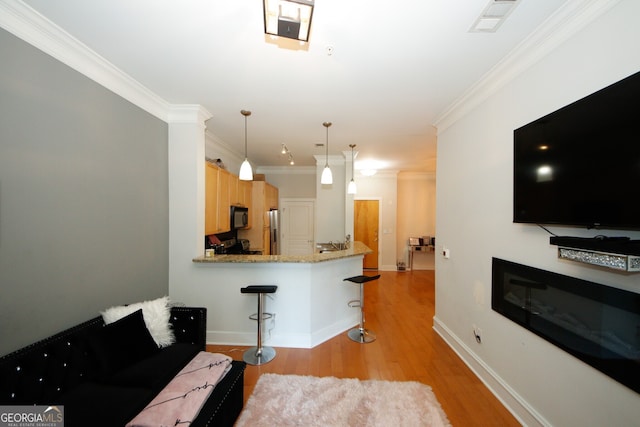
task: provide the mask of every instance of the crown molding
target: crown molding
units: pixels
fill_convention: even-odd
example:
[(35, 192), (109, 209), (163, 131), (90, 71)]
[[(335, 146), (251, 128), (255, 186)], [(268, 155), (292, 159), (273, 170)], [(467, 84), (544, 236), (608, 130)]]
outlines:
[(0, 4), (0, 26), (12, 34), (65, 64), (156, 117), (166, 122), (170, 120), (170, 104), (92, 50), (80, 41), (27, 5), (19, 0), (3, 0)]
[(215, 153), (215, 156), (225, 160), (228, 165), (232, 165), (237, 164), (238, 168), (244, 159), (244, 153), (240, 153), (223, 141), (212, 132), (208, 126), (205, 130), (205, 151), (208, 153)]
[(621, 0), (569, 0), (530, 35), (512, 50), (509, 54), (473, 85), (437, 117), (434, 123), (439, 134), (467, 114), (523, 72), (532, 66), (590, 23), (617, 4)]
[(318, 169), (314, 166), (260, 166), (256, 168), (256, 172), (259, 173), (273, 175), (316, 175)]
[(200, 124), (204, 129), (206, 126), (206, 121), (212, 117), (212, 114), (199, 104), (172, 104), (168, 106), (167, 117), (166, 121), (170, 123), (191, 123)]
[(344, 156), (340, 155), (312, 155), (316, 161), (316, 166), (323, 166), (327, 163), (327, 159), (329, 165), (345, 165), (345, 160)]

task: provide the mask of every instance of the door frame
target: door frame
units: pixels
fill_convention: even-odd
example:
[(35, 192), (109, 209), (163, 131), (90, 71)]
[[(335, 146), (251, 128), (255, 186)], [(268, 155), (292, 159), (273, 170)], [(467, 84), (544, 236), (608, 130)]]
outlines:
[[(280, 223), (278, 232), (279, 234), (278, 238), (280, 239), (281, 251), (285, 246), (285, 240), (283, 237), (283, 230), (286, 228), (282, 225), (285, 218), (283, 210), (288, 202), (307, 202), (312, 204), (313, 210), (313, 231), (312, 229), (313, 237), (313, 241), (312, 245), (316, 246), (315, 245), (315, 240), (317, 235), (317, 231), (316, 210), (317, 199), (313, 198), (280, 198), (279, 208), (281, 209), (280, 216)], [(287, 213), (286, 219), (289, 218)], [(287, 247), (288, 249), (288, 242)]]
[[(382, 239), (381, 237), (382, 233), (382, 211), (381, 207), (382, 203), (382, 197), (369, 197), (365, 196), (359, 197), (354, 197), (353, 217), (352, 222), (355, 222), (355, 201), (365, 201), (369, 200), (378, 202), (378, 242), (377, 246), (378, 260), (377, 259), (378, 266), (378, 270), (381, 270), (381, 265), (382, 253), (380, 244)], [(352, 239), (355, 240), (355, 234)], [(355, 229), (355, 223), (354, 225), (354, 231)]]

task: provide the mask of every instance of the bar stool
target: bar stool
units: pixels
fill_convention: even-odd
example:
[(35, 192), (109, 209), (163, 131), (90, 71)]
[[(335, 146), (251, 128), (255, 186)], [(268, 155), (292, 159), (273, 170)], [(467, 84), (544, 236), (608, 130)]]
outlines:
[(250, 319), (257, 320), (257, 346), (252, 347), (244, 352), (243, 359), (247, 364), (254, 365), (262, 365), (272, 360), (276, 354), (275, 350), (271, 347), (262, 347), (262, 331), (263, 321), (272, 317), (272, 313), (263, 313), (264, 303), (264, 298), (265, 294), (275, 293), (277, 289), (277, 285), (252, 285), (240, 289), (242, 294), (257, 294), (258, 298), (257, 313), (249, 316)]
[(347, 303), (349, 307), (360, 307), (360, 321), (359, 326), (348, 331), (347, 335), (352, 340), (361, 343), (369, 343), (375, 341), (376, 337), (374, 333), (364, 328), (365, 319), (364, 318), (364, 283), (379, 279), (380, 275), (370, 276), (360, 275), (342, 279), (345, 281), (349, 281), (353, 283), (358, 283), (360, 286), (360, 300), (352, 300)]

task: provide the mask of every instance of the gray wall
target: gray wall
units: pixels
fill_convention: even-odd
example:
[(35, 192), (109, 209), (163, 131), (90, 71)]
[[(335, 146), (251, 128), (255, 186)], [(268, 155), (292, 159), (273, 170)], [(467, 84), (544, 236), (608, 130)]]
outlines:
[(3, 57), (0, 72), (0, 356), (93, 316), (108, 306), (158, 297), (168, 293), (168, 177), (167, 124), (161, 121), (5, 31), (0, 29), (0, 51)]

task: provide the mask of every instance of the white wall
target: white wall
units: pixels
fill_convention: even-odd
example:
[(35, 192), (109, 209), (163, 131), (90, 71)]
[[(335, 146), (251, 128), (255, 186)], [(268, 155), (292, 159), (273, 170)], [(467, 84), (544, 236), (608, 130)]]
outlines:
[(396, 270), (397, 254), (396, 250), (397, 240), (397, 173), (384, 173), (380, 172), (373, 176), (364, 178), (357, 175), (355, 179), (357, 183), (357, 192), (355, 199), (364, 199), (379, 200), (379, 218), (380, 226), (379, 231), (380, 249), (379, 270)]
[(318, 158), (316, 169), (317, 173), (316, 186), (316, 242), (344, 241), (347, 233), (345, 222), (345, 199), (346, 193), (345, 180), (344, 159), (341, 154), (340, 156), (329, 156), (329, 165), (332, 172), (333, 184), (327, 185), (320, 184), (320, 178), (325, 165), (324, 156), (322, 159)]
[(316, 167), (258, 167), (258, 173), (265, 173), (266, 181), (275, 186), (279, 189), (279, 198), (315, 199), (316, 195)]
[[(440, 133), (438, 145), (437, 198), (437, 249), (447, 246), (451, 252), (450, 260), (436, 255), (436, 306), (435, 327), (489, 386), (493, 388), (526, 425), (584, 426), (609, 425), (636, 425), (640, 419), (640, 397), (634, 392), (491, 310), (491, 257), (498, 257), (551, 271), (637, 292), (640, 276), (620, 274), (557, 259), (555, 246), (549, 245), (549, 235), (537, 226), (512, 223), (512, 133), (514, 129), (640, 70), (640, 26), (635, 22), (640, 13), (640, 1), (623, 0), (503, 87)], [(620, 231), (552, 228), (557, 234), (591, 236), (597, 234), (620, 235)], [(477, 344), (471, 333), (474, 324), (482, 329), (482, 344)], [(640, 232), (626, 231), (621, 233), (638, 240)]]
[[(409, 263), (408, 242), (409, 237), (435, 236), (436, 218), (436, 192), (435, 173), (413, 173), (406, 172), (398, 174), (398, 197), (397, 258)], [(434, 269), (433, 252), (414, 253), (413, 270), (419, 270)]]

